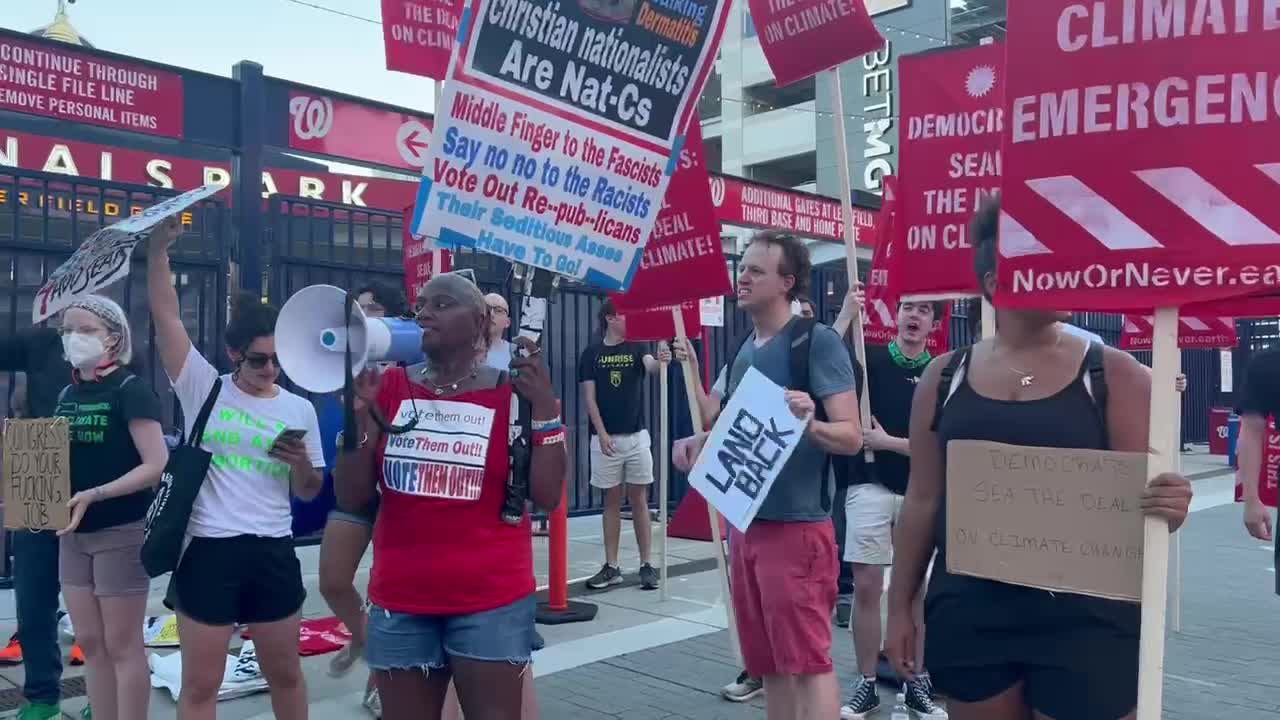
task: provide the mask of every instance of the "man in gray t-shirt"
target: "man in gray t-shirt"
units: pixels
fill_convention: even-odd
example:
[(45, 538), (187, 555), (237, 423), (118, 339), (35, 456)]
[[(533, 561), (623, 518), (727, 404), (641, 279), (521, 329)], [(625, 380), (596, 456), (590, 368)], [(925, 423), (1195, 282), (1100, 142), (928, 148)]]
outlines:
[[(809, 388), (795, 388), (791, 376), (791, 350), (796, 320), (791, 313), (791, 302), (803, 294), (812, 268), (806, 246), (793, 236), (766, 231), (754, 237), (741, 261), (737, 287), (738, 307), (751, 316), (754, 332), (741, 349), (720, 388), (709, 395), (699, 390), (698, 402), (707, 428), (719, 414), (724, 389), (731, 395), (748, 368), (752, 366), (786, 389), (788, 407), (799, 418), (812, 416), (801, 443), (778, 475), (748, 531), (731, 533), (731, 592), (746, 673), (723, 691), (729, 699), (742, 701), (760, 692), (759, 677), (770, 697), (769, 707), (788, 709), (787, 717), (799, 720), (828, 720), (840, 715), (839, 687), (831, 663), (831, 617), (836, 601), (838, 562), (830, 514), (830, 487), (823, 483), (827, 453), (852, 454), (861, 450), (862, 442), (852, 364), (837, 334), (822, 325), (810, 329)], [(676, 467), (688, 473), (706, 441), (706, 432), (676, 442), (672, 454)], [(685, 343), (676, 354), (688, 356), (690, 348)], [(820, 402), (823, 419), (816, 418)], [(793, 708), (806, 708), (798, 716)]]

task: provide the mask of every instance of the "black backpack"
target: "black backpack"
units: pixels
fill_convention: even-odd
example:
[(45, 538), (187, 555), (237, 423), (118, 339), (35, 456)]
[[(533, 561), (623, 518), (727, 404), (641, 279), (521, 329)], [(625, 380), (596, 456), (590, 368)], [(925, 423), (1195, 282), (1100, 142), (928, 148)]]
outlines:
[[(789, 372), (791, 379), (789, 389), (812, 393), (810, 370), (813, 330), (821, 324), (814, 318), (798, 318), (789, 324), (786, 331), (789, 344)], [(755, 333), (753, 329), (741, 336), (735, 343), (725, 366), (726, 390), (739, 352)], [(826, 470), (824, 468), (821, 492), (821, 505), (826, 512), (831, 512), (831, 491), (828, 486), (829, 472), (833, 459), (828, 453)], [(842, 342), (848, 352), (855, 376), (855, 383), (858, 393), (863, 392), (864, 372), (852, 347)], [(815, 419), (826, 422), (827, 418), (823, 404), (815, 397)], [(721, 403), (722, 410), (727, 403), (727, 391)]]

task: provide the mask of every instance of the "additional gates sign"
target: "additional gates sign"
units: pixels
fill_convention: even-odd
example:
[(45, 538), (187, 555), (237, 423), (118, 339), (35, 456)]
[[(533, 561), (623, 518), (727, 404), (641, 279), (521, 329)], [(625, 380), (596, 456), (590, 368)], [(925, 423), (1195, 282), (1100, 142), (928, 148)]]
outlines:
[(464, 0), (382, 0), (382, 19), (387, 69), (409, 73), (439, 80), (444, 78), (449, 64), (464, 6)]
[(173, 138), (182, 138), (184, 128), (183, 82), (180, 75), (145, 65), (108, 59), (96, 54), (85, 53), (63, 44), (49, 44), (3, 36), (0, 40), (0, 109)]
[(639, 266), (640, 252), (652, 229), (674, 166), (672, 160), (714, 59), (728, 10), (727, 0), (660, 7), (647, 3), (594, 0), (549, 4), (527, 0), (475, 0), (450, 68), (415, 217), (415, 230), (448, 248), (467, 247), (559, 273), (608, 290), (625, 291)]
[(894, 279), (901, 295), (955, 298), (981, 294), (973, 270), (972, 244), (967, 235), (969, 222), (984, 196), (998, 193), (1000, 184), (1004, 45), (993, 44), (961, 49), (945, 49), (905, 56), (899, 60), (902, 121), (906, 129), (902, 134), (897, 231), (903, 266), (911, 270)]
[(1280, 285), (1280, 116), (1275, 48), (1280, 40), (1280, 20), (1274, 0), (1232, 3), (1227, 13), (1220, 3), (1102, 1), (1038, 0), (1009, 3), (1003, 201), (999, 304), (1014, 307), (1056, 307), (1077, 310), (1146, 310), (1249, 294)]
[[(1233, 348), (1238, 345), (1238, 337), (1234, 318), (1211, 316), (1179, 316), (1179, 326), (1178, 347), (1185, 349), (1218, 349)], [(1152, 348), (1154, 329), (1152, 316), (1124, 315), (1119, 348), (1126, 351), (1150, 350)]]
[[(843, 242), (843, 224), (841, 207), (838, 199), (756, 183), (742, 178), (715, 173), (710, 175), (712, 199), (721, 222), (735, 225), (782, 230), (809, 237)], [(865, 233), (875, 230), (875, 212), (854, 206), (853, 211), (858, 244), (866, 243)]]
[(757, 29), (762, 50), (779, 86), (784, 86), (837, 66), (844, 62), (884, 47), (885, 41), (872, 21), (864, 0), (749, 0), (750, 16)]
[(384, 110), (368, 105), (291, 89), (289, 93), (290, 132), (288, 145), (292, 149), (400, 168), (420, 173), (424, 166), (431, 134), (432, 118)]

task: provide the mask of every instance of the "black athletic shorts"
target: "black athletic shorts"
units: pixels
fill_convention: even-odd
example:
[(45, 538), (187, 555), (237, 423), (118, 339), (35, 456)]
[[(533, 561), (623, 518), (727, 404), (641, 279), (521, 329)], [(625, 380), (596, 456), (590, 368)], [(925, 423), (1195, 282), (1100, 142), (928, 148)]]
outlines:
[(272, 538), (247, 535), (225, 538), (193, 538), (182, 557), (180, 565), (171, 579), (165, 601), (167, 607), (203, 624), (215, 626), (272, 622), (286, 619), (300, 610), (306, 595), (292, 537)]

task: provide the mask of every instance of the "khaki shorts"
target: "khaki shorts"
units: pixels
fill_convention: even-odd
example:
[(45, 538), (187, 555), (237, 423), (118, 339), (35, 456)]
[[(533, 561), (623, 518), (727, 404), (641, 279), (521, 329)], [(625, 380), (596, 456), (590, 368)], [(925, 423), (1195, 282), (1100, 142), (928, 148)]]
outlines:
[(592, 435), (590, 441), (590, 454), (591, 468), (590, 485), (599, 489), (610, 489), (624, 483), (632, 485), (648, 485), (654, 483), (650, 436), (647, 430), (629, 434), (616, 434), (611, 436), (615, 451), (612, 456), (607, 456), (602, 452), (598, 435)]
[(893, 529), (896, 524), (904, 499), (881, 485), (869, 483), (849, 486), (845, 501), (846, 527), (845, 561), (860, 564), (887, 566), (893, 563)]
[(92, 590), (97, 597), (128, 596), (149, 593), (150, 579), (142, 565), (140, 553), (144, 537), (145, 520), (132, 523), (90, 532), (73, 532), (61, 538), (59, 556), (60, 579), (63, 586)]

